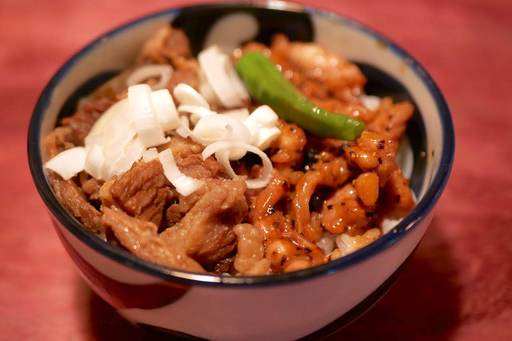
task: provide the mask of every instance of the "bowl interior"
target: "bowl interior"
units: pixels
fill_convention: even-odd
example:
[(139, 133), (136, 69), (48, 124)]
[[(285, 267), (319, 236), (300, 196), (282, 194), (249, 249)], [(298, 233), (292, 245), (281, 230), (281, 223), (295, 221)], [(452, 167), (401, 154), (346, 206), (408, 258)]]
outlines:
[[(345, 56), (358, 64), (369, 80), (365, 90), (369, 95), (390, 96), (397, 100), (408, 100), (414, 103), (416, 110), (407, 130), (408, 143), (402, 153), (413, 190), (419, 202), (414, 211), (389, 233), (369, 246), (358, 251), (353, 254), (315, 269), (304, 270), (305, 273), (312, 274), (335, 270), (372, 255), (393, 243), (431, 209), (441, 192), (448, 176), (453, 156), (453, 131), (448, 110), (440, 92), (425, 71), (409, 55), (382, 36), (351, 20), (323, 12), (291, 5), (284, 9), (232, 4), (234, 5), (205, 5), (165, 11), (137, 20), (105, 34), (81, 50), (62, 67), (46, 87), (34, 111), (29, 132), (29, 159), (33, 176), (39, 191), (54, 215), (79, 238), (99, 245), (92, 245), (97, 249), (116, 253), (123, 252), (103, 243), (99, 239), (91, 242), (91, 237), (86, 237), (78, 221), (65, 212), (53, 195), (42, 168), (44, 151), (42, 140), (55, 126), (62, 117), (72, 114), (78, 99), (90, 92), (131, 63), (145, 40), (162, 25), (172, 24), (185, 30), (195, 53), (214, 43), (229, 50), (246, 41), (255, 40), (268, 44), (272, 35), (279, 32), (286, 34), (292, 40), (313, 41)], [(165, 275), (165, 269), (150, 265), (127, 254), (123, 255), (146, 270), (151, 269)], [(212, 275), (214, 282), (231, 281)], [(251, 283), (259, 280), (241, 281)]]

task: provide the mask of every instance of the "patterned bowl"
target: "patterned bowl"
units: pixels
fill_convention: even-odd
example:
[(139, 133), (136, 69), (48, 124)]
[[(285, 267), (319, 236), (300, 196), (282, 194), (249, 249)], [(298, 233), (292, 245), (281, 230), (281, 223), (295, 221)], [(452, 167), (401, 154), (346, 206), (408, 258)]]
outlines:
[[(117, 309), (120, 314), (134, 323), (208, 339), (296, 339), (310, 334), (331, 323), (325, 331), (330, 332), (363, 312), (383, 294), (401, 267), (417, 246), (431, 220), (431, 212), (443, 190), (449, 176), (454, 154), (454, 134), (449, 111), (441, 93), (429, 75), (409, 54), (383, 36), (355, 21), (333, 14), (284, 2), (270, 1), (262, 4), (223, 4), (194, 6), (167, 10), (132, 21), (101, 36), (81, 50), (65, 63), (46, 86), (34, 110), (29, 129), (28, 142), (29, 163), (35, 184), (53, 219), (57, 233), (83, 278), (97, 294)], [(42, 139), (55, 125), (59, 118), (71, 113), (78, 98), (89, 92), (131, 62), (142, 43), (160, 26), (169, 23), (183, 29), (190, 38), (194, 53), (213, 42), (228, 47), (253, 39), (268, 43), (272, 34), (282, 31), (293, 40), (315, 41), (343, 54), (358, 64), (369, 79), (366, 89), (369, 94), (388, 95), (400, 100), (407, 99), (415, 104), (416, 110), (407, 131), (409, 149), (405, 151), (404, 171), (410, 176), (412, 188), (418, 200), (415, 209), (393, 229), (373, 243), (347, 256), (324, 265), (292, 273), (262, 277), (224, 277), (171, 269), (148, 263), (120, 249), (107, 244), (88, 232), (59, 203), (49, 185), (42, 167)]]

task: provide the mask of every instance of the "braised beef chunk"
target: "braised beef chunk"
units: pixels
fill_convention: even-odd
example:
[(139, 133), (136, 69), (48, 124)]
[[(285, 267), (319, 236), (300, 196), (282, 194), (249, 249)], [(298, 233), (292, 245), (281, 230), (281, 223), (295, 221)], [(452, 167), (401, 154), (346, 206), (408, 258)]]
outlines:
[(78, 174), (78, 181), (83, 192), (88, 198), (89, 200), (93, 200), (94, 201), (99, 200), (99, 191), (101, 187), (101, 185), (100, 181), (92, 177), (84, 171), (83, 171)]
[(189, 155), (179, 159), (176, 161), (180, 168), (183, 173), (189, 176), (200, 179), (205, 178), (213, 178), (220, 174), (222, 171), (221, 165), (211, 157), (204, 161), (200, 154), (195, 154), (193, 155)]
[(92, 232), (104, 237), (104, 230), (101, 221), (101, 213), (88, 202), (86, 197), (81, 189), (71, 180), (64, 180), (58, 175), (50, 171), (48, 177), (58, 199), (80, 222)]
[(234, 275), (236, 270), (235, 270), (233, 266), (234, 262), (234, 257), (230, 257), (222, 260), (218, 262), (218, 263), (214, 265), (212, 272), (219, 275), (226, 274), (232, 274)]
[[(246, 187), (243, 178), (235, 180), (209, 180), (205, 186), (208, 188), (185, 216), (174, 226), (168, 228), (158, 236), (158, 227), (154, 223), (131, 217), (117, 208), (104, 207), (103, 223), (113, 231), (120, 244), (141, 258), (164, 265), (191, 269), (189, 264), (194, 264), (192, 259), (208, 269), (213, 269), (216, 264), (232, 255), (236, 247), (236, 237), (232, 228), (246, 216), (248, 208), (245, 196)], [(198, 266), (194, 265), (196, 271)]]
[(187, 58), (191, 57), (190, 45), (188, 39), (182, 30), (174, 28), (166, 25), (159, 29), (144, 45), (138, 60), (142, 63), (166, 63), (171, 62), (175, 59), (180, 57), (183, 58)]
[(184, 83), (189, 85), (198, 90), (200, 86), (199, 67), (196, 61), (180, 58), (175, 61), (175, 70), (172, 75), (169, 83), (167, 87), (169, 90), (173, 90), (179, 83)]
[(200, 265), (184, 253), (183, 248), (175, 245), (169, 245), (164, 238), (160, 238), (157, 233), (158, 228), (154, 223), (131, 217), (119, 209), (104, 207), (104, 212), (102, 221), (106, 228), (111, 229), (119, 243), (125, 248), (137, 256), (143, 259), (160, 265), (200, 272), (204, 271)]
[(114, 205), (121, 208), (131, 215), (146, 221), (150, 221), (159, 226), (162, 220), (165, 206), (175, 197), (175, 192), (172, 190), (168, 181), (164, 175), (162, 167), (158, 160), (154, 160), (150, 162), (138, 162), (128, 171), (105, 184), (100, 194), (102, 202), (106, 206)]
[(232, 180), (207, 180), (202, 196), (176, 225), (164, 231), (161, 235), (175, 248), (183, 247), (187, 255), (195, 259), (205, 266), (210, 267), (221, 260), (231, 255), (236, 245), (236, 238), (231, 228), (241, 222), (247, 214), (248, 208), (245, 196), (246, 186), (243, 178)]
[(192, 57), (189, 42), (183, 31), (169, 26), (164, 26), (149, 40), (145, 44), (139, 57), (139, 61), (144, 64), (146, 63), (161, 64), (169, 64), (173, 66), (174, 70), (168, 85), (169, 90), (173, 90), (176, 85), (180, 83), (185, 83), (197, 89), (198, 89), (200, 84), (199, 79), (199, 69), (197, 61)]
[(85, 137), (87, 136), (95, 122), (101, 115), (105, 111), (113, 104), (113, 100), (106, 98), (101, 98), (99, 99), (82, 101), (79, 110), (71, 116), (67, 117), (62, 120), (62, 125), (71, 128), (76, 139), (79, 145), (83, 145)]
[(203, 160), (201, 153), (204, 147), (187, 138), (183, 138), (178, 136), (174, 136), (168, 146), (171, 150), (178, 166), (183, 173), (189, 176), (200, 179), (207, 178), (214, 178), (220, 175), (224, 175), (222, 166), (212, 157)]
[(178, 195), (178, 199), (173, 202), (169, 207), (166, 212), (166, 217), (169, 225), (173, 225), (181, 220), (181, 219), (194, 205), (204, 194), (207, 190), (207, 186), (204, 186), (188, 196)]
[(73, 147), (78, 144), (78, 141), (74, 134), (74, 131), (69, 127), (56, 127), (52, 132), (48, 134), (44, 140), (44, 146), (48, 159), (53, 157), (59, 153), (65, 150)]
[(227, 225), (220, 225), (213, 228), (205, 235), (199, 251), (195, 254), (194, 258), (201, 264), (210, 269), (218, 262), (234, 253), (236, 246), (236, 237), (233, 231), (231, 223)]

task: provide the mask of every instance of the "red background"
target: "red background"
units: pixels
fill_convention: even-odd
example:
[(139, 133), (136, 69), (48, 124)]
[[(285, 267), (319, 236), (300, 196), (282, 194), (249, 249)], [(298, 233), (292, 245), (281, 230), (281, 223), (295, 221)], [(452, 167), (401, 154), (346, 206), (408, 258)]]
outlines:
[[(322, 7), (356, 18), (390, 37), (414, 55), (431, 73), (445, 93), (454, 117), (457, 139), (456, 159), (451, 179), (444, 195), (437, 206), (435, 220), (409, 265), (389, 294), (361, 319), (339, 333), (338, 337), (364, 339), (448, 339), (453, 340), (512, 339), (512, 141), (512, 0), (407, 1), (322, 1)], [(95, 0), (81, 1), (1, 0), (0, 6), (0, 212), (3, 222), (0, 237), (0, 339), (81, 340), (109, 338), (116, 336), (131, 339), (150, 338), (149, 334), (131, 326), (89, 290), (79, 277), (53, 230), (47, 213), (33, 186), (27, 166), (25, 141), (28, 120), (38, 95), (55, 70), (75, 51), (100, 33), (139, 15), (183, 3), (168, 1), (108, 1)]]

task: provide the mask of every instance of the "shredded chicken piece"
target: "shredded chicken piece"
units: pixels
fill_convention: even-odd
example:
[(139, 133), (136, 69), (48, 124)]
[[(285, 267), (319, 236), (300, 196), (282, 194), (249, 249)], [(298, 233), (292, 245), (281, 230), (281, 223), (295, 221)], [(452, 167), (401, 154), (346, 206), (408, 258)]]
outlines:
[(302, 154), (304, 147), (306, 144), (306, 136), (304, 130), (295, 124), (289, 123), (279, 119), (278, 126), (281, 132), (281, 133), (277, 139), (271, 144), (271, 148), (277, 148), (277, 152), (270, 157), (272, 161), (280, 166), (294, 166), (299, 164), (302, 160)]
[(407, 179), (404, 176), (400, 169), (396, 169), (391, 175), (384, 189), (386, 197), (390, 216), (396, 218), (404, 217), (415, 205), (414, 198)]
[(283, 35), (278, 34), (274, 37), (271, 48), (271, 57), (276, 64), (280, 65), (283, 69), (283, 74), (306, 96), (312, 99), (320, 100), (334, 99), (346, 103), (357, 103), (357, 96), (362, 93), (362, 88), (366, 82), (366, 78), (355, 64), (336, 54), (325, 48), (313, 43), (291, 42)]
[(404, 102), (394, 103), (389, 97), (382, 100), (376, 115), (374, 119), (368, 124), (368, 129), (385, 135), (387, 138), (398, 141), (405, 131), (407, 122), (409, 121), (413, 114), (414, 108), (410, 102)]
[(342, 185), (349, 178), (350, 174), (346, 162), (343, 158), (338, 158), (326, 163), (320, 162), (314, 165), (314, 170), (305, 173), (297, 185), (295, 194), (292, 205), (293, 214), (295, 218), (296, 228), (299, 233), (303, 233), (307, 239), (314, 242), (319, 240), (323, 232), (319, 224), (312, 224), (311, 218), (311, 214), (309, 205), (311, 197), (319, 185), (323, 185), (332, 187), (336, 187)]

